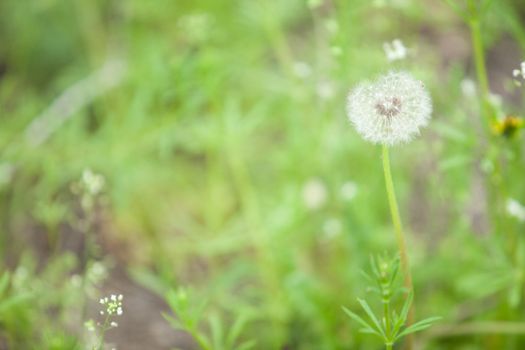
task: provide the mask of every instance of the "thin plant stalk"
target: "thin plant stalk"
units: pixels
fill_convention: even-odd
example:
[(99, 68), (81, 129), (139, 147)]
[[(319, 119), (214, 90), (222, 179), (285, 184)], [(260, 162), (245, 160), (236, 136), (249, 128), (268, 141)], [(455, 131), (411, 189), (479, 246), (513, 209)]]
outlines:
[[(404, 278), (404, 285), (408, 292), (409, 293), (413, 292), (413, 287), (405, 236), (403, 232), (401, 219), (400, 216), (391, 172), (389, 154), (389, 150), (387, 145), (383, 145), (382, 152), (383, 168), (384, 172), (385, 182), (389, 205), (398, 247), (400, 258), (401, 266)], [(406, 349), (411, 350), (413, 347), (413, 339), (412, 335), (408, 335), (406, 339)], [(407, 319), (407, 326), (410, 326), (413, 322), (414, 317), (413, 312), (413, 306), (411, 306)]]
[[(385, 325), (385, 329), (388, 335), (391, 331), (390, 306), (390, 302), (389, 298), (388, 300), (383, 299), (383, 306)], [(387, 342), (386, 344), (385, 342), (386, 350), (392, 350), (393, 348), (393, 343), (389, 342)]]
[(471, 37), (474, 56), (474, 61), (476, 70), (476, 74), (481, 94), (481, 107), (485, 118), (490, 120), (491, 116), (489, 103), (488, 98), (489, 100), (490, 90), (489, 85), (484, 54), (484, 50), (481, 32), (481, 27), (479, 18), (477, 16), (469, 20), (469, 26), (471, 33)]

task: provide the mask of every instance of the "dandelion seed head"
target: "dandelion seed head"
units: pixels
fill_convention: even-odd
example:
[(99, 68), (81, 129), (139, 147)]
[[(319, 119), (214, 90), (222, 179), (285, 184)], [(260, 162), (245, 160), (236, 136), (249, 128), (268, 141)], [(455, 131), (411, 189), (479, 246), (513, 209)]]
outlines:
[(420, 128), (426, 126), (430, 119), (432, 111), (432, 105), (430, 96), (422, 82), (417, 80), (405, 72), (390, 72), (374, 82), (362, 83), (352, 90), (348, 97), (347, 106), (348, 117), (358, 132), (365, 140), (378, 144), (393, 145), (410, 141), (420, 133)]

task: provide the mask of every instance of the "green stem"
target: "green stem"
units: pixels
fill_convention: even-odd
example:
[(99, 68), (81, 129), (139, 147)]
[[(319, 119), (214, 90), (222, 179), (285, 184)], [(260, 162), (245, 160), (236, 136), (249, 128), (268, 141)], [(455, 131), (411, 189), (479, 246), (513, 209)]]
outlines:
[[(385, 332), (388, 338), (392, 337), (391, 336), (391, 330), (390, 309), (390, 301), (388, 300), (384, 300), (383, 298), (383, 309), (385, 324)], [(386, 349), (387, 350), (392, 349), (393, 343), (389, 341), (390, 342), (385, 343)]]
[(99, 337), (99, 342), (98, 340), (96, 347), (93, 349), (98, 350), (103, 350), (104, 341), (106, 332), (108, 328), (109, 320), (110, 316), (108, 313), (103, 324), (101, 333)]
[[(404, 284), (409, 293), (413, 291), (412, 279), (410, 271), (409, 259), (407, 254), (406, 241), (402, 228), (402, 225), (397, 202), (391, 173), (388, 146), (383, 145), (382, 156), (383, 154), (383, 167), (386, 187), (391, 215), (393, 223), (400, 257), (401, 265), (404, 277)], [(411, 306), (407, 320), (407, 326), (410, 326), (413, 322), (413, 306)], [(407, 335), (407, 350), (411, 350), (413, 346), (413, 339), (411, 335)]]
[(494, 117), (492, 113), (490, 113), (491, 109), (489, 101), (490, 91), (488, 78), (485, 60), (483, 40), (482, 41), (481, 25), (479, 15), (476, 13), (471, 15), (468, 22), (471, 34), (472, 45), (477, 79), (479, 85), (481, 97), (481, 109), (484, 117), (490, 123), (485, 127), (488, 131), (490, 124)]

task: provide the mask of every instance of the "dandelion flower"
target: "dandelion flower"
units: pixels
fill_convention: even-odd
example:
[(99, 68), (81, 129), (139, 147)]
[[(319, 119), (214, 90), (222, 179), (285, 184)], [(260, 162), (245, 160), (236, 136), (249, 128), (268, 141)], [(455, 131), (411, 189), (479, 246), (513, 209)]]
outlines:
[(347, 105), (347, 112), (350, 120), (358, 132), (364, 139), (377, 144), (383, 144), (389, 146), (409, 141), (420, 133), (420, 128), (427, 125), (431, 117), (432, 105), (430, 96), (422, 82), (415, 79), (407, 72), (390, 72), (373, 83), (361, 83), (349, 94)]

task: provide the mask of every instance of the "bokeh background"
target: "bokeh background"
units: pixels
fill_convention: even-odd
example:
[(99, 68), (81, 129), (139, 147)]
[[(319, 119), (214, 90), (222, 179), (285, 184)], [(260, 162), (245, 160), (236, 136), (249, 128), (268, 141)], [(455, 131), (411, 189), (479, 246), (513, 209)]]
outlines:
[[(243, 341), (254, 341), (254, 349), (381, 349), (381, 342), (365, 334), (340, 310), (342, 305), (359, 312), (356, 298), (369, 295), (362, 271), (369, 269), (370, 256), (397, 251), (384, 190), (380, 149), (360, 139), (345, 116), (346, 94), (357, 83), (393, 69), (406, 69), (422, 80), (431, 92), (434, 104), (433, 121), (415, 142), (392, 149), (393, 172), (412, 258), (417, 318), (438, 315), (444, 317), (439, 324), (415, 338), (419, 349), (522, 349), (525, 334), (523, 254), (509, 259), (507, 233), (524, 234), (525, 209), (491, 212), (487, 180), (492, 175), (491, 151), (479, 108), (469, 28), (445, 1), (433, 0), (1, 0), (0, 5), (0, 249), (0, 349), (83, 349), (87, 338), (84, 321), (98, 317), (98, 297), (111, 293), (124, 294), (125, 306), (118, 328), (107, 331), (107, 343), (121, 350), (199, 349), (190, 333), (174, 329), (165, 318), (175, 312), (170, 297), (184, 290), (200, 331), (214, 339), (213, 349), (241, 349)], [(525, 59), (525, 3), (521, 0), (494, 0), (482, 23), (489, 75), (494, 101), (505, 114), (523, 116), (523, 88), (516, 86), (512, 73)], [(514, 165), (498, 175), (505, 188), (500, 200), (525, 204), (523, 135), (501, 141)], [(389, 63), (382, 45), (400, 38), (409, 51), (405, 59)], [(495, 327), (454, 332), (468, 322), (484, 322)], [(505, 229), (497, 230), (493, 218), (505, 218)], [(239, 327), (234, 343), (222, 340)], [(521, 243), (509, 243), (521, 252)]]

